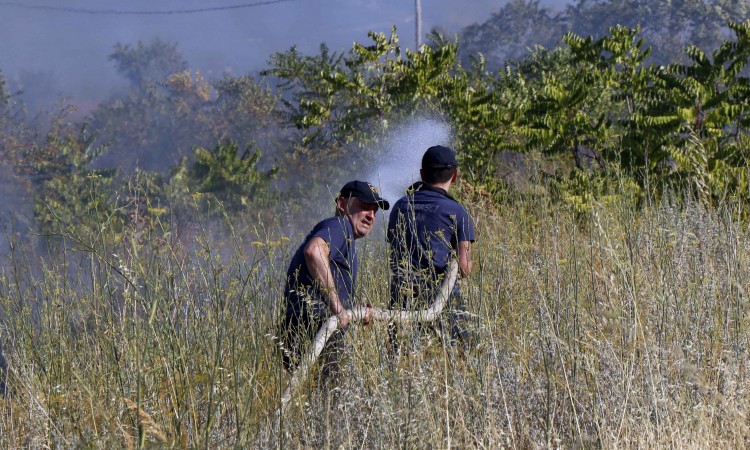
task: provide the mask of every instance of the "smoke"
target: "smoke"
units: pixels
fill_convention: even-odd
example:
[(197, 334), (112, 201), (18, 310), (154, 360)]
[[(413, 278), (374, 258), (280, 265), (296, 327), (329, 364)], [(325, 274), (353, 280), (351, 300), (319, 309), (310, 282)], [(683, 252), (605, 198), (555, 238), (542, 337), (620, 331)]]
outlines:
[[(298, 0), (241, 9), (210, 11), (187, 14), (138, 15), (134, 14), (89, 14), (82, 10), (113, 11), (154, 11), (199, 9), (207, 6), (218, 7), (255, 2), (234, 2), (227, 0), (208, 2), (201, 0), (179, 0), (114, 2), (110, 0), (34, 0), (25, 2), (0, 2), (0, 68), (8, 79), (26, 88), (26, 96), (36, 95), (45, 100), (59, 96), (71, 97), (75, 103), (100, 101), (126, 85), (107, 58), (116, 43), (135, 44), (139, 41), (148, 42), (156, 38), (177, 44), (191, 67), (210, 78), (220, 77), (225, 72), (235, 75), (263, 69), (272, 53), (286, 50), (295, 44), (303, 53), (317, 53), (319, 44), (325, 43), (334, 51), (348, 51), (354, 41), (367, 43), (367, 31), (390, 33), (391, 25), (396, 25), (403, 45), (414, 48), (415, 12), (413, 1), (357, 0), (321, 0), (313, 2)], [(453, 33), (470, 24), (485, 20), (505, 3), (495, 0), (436, 0), (422, 4), (424, 33), (437, 26)], [(43, 90), (26, 75), (40, 72), (56, 80)]]

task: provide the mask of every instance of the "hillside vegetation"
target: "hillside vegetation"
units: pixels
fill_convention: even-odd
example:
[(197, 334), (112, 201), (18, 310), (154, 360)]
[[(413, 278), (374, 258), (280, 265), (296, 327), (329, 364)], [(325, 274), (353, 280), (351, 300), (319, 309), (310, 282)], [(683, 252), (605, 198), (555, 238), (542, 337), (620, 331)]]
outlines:
[[(401, 46), (397, 31), (371, 34), (344, 53), (331, 52), (324, 44), (317, 55), (303, 55), (295, 49), (272, 55), (261, 80), (248, 75), (209, 80), (189, 68), (176, 45), (160, 41), (116, 46), (110, 59), (131, 84), (128, 94), (102, 102), (81, 122), (71, 120), (72, 105), (60, 105), (49, 124), (33, 122), (0, 72), (0, 191), (4, 199), (0, 276), (0, 447), (409, 448), (645, 448), (741, 448), (750, 445), (748, 376), (750, 232), (749, 226), (750, 24), (744, 2), (685, 2), (680, 13), (650, 1), (655, 16), (693, 24), (697, 41), (674, 54), (685, 34), (669, 39), (635, 18), (582, 34), (582, 21), (629, 1), (579, 1), (556, 17), (535, 2), (516, 1), (453, 40), (434, 30), (428, 44), (412, 51)], [(332, 211), (331, 188), (377, 164), (392, 133), (405, 123), (426, 118), (446, 125), (462, 166), (457, 194), (476, 222), (475, 274), (464, 282), (474, 340), (457, 346), (414, 332), (407, 352), (395, 361), (385, 351), (386, 328), (381, 324), (353, 328), (346, 338), (350, 353), (337, 384), (325, 384), (315, 371), (282, 415), (277, 408), (289, 377), (279, 362), (277, 328), (286, 263), (320, 210)], [(388, 265), (383, 233), (387, 217), (378, 217), (379, 229), (362, 241), (358, 298), (380, 307), (388, 305)], [(562, 26), (554, 44), (510, 54), (490, 52), (507, 38), (489, 32), (516, 18)], [(521, 161), (523, 183), (506, 173), (508, 160)], [(698, 21), (687, 20), (706, 6), (716, 13)]]

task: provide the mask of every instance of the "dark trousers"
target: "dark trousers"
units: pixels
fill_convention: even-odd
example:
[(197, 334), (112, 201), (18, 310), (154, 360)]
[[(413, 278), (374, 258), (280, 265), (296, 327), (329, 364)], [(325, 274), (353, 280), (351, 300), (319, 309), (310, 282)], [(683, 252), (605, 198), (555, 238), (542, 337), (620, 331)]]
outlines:
[[(459, 287), (455, 286), (448, 299), (442, 312), (435, 322), (416, 324), (415, 330), (420, 336), (431, 331), (435, 332), (441, 336), (447, 338), (449, 345), (454, 345), (458, 342), (468, 342), (470, 335), (468, 328), (469, 319), (464, 300), (461, 295)], [(402, 283), (395, 282), (391, 284), (391, 290), (390, 309), (402, 309), (410, 311), (426, 310), (435, 300), (440, 290), (440, 286), (411, 283), (407, 286)], [(388, 323), (389, 346), (394, 353), (400, 353), (401, 345), (398, 339), (399, 327), (397, 323)]]
[[(314, 338), (321, 326), (330, 316), (324, 317), (312, 314), (307, 310), (298, 311), (287, 310), (280, 330), (282, 361), (285, 368), (288, 372), (293, 372), (299, 364), (302, 357), (306, 356), (311, 349)], [(338, 366), (343, 354), (343, 331), (337, 330), (328, 339), (320, 358), (322, 362), (322, 368), (321, 372), (324, 378), (328, 378), (338, 372)]]

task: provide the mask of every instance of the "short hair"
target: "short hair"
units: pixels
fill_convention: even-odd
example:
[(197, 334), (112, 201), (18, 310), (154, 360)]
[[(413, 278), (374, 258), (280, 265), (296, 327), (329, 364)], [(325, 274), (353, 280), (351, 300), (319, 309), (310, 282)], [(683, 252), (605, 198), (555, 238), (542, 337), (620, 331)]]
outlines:
[(422, 168), (422, 174), (423, 182), (430, 184), (444, 183), (450, 180), (457, 169), (456, 167), (441, 167), (439, 168)]

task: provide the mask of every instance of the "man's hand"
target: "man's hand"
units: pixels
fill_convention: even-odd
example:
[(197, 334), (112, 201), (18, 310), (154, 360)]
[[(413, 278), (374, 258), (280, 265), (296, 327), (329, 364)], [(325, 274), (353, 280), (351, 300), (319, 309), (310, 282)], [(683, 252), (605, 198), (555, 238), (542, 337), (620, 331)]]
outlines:
[(336, 316), (338, 320), (338, 328), (339, 330), (343, 330), (349, 323), (351, 318), (349, 313), (347, 309), (342, 309)]
[(371, 305), (367, 304), (366, 306), (365, 313), (364, 318), (363, 316), (362, 323), (365, 325), (369, 325), (372, 321), (374, 317), (374, 314)]

